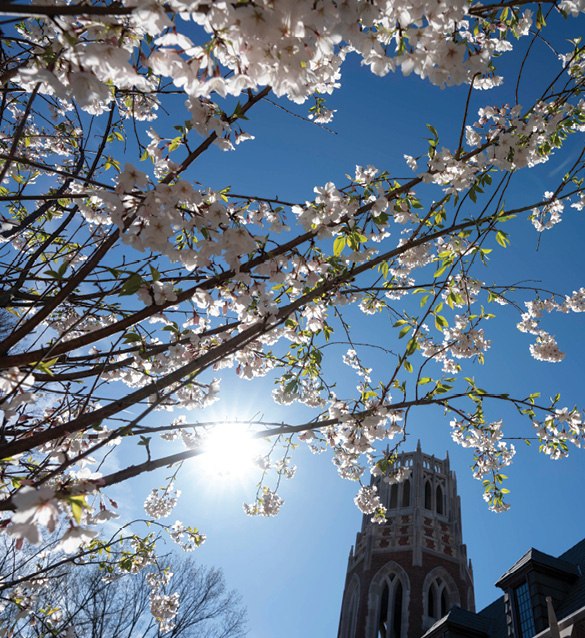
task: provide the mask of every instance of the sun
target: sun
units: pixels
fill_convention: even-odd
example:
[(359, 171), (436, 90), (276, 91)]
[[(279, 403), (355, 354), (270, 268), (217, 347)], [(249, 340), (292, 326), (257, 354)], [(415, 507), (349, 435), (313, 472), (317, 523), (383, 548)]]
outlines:
[(201, 468), (205, 473), (225, 480), (243, 478), (259, 467), (254, 460), (262, 454), (262, 442), (253, 436), (246, 423), (226, 422), (215, 426), (206, 430), (202, 447), (202, 454), (199, 458)]

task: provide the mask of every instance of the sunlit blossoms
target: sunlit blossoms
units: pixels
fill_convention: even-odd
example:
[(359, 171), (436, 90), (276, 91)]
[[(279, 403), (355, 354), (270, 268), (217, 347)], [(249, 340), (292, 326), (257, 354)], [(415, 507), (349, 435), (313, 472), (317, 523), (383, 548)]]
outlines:
[(177, 593), (169, 594), (164, 593), (166, 587), (169, 583), (173, 574), (168, 571), (160, 571), (147, 574), (146, 579), (147, 583), (151, 588), (149, 599), (151, 613), (159, 625), (160, 631), (167, 632), (173, 629), (174, 625), (174, 619), (177, 614), (179, 607), (179, 596)]
[(71, 527), (65, 532), (56, 548), (61, 550), (66, 554), (72, 555), (77, 551), (79, 547), (97, 537), (99, 532), (95, 529), (83, 527)]
[(472, 467), (475, 478), (482, 480), (487, 474), (493, 475), (493, 480), (484, 480), (484, 498), (489, 504), (493, 511), (504, 511), (511, 506), (503, 502), (503, 497), (509, 490), (501, 487), (502, 480), (506, 478), (499, 472), (510, 465), (515, 454), (515, 447), (501, 440), (503, 436), (501, 420), (487, 424), (476, 422), (465, 422), (454, 419), (451, 423), (453, 439), (462, 446), (474, 448), (474, 463)]
[(206, 541), (206, 535), (199, 533), (196, 528), (189, 527), (177, 520), (168, 530), (169, 534), (174, 542), (178, 545), (185, 551), (192, 551)]
[(478, 330), (468, 325), (468, 318), (460, 315), (455, 317), (455, 328), (445, 330), (445, 342), (448, 346), (449, 351), (454, 358), (467, 358), (480, 355), (488, 349), (491, 342), (485, 339), (483, 328)]
[[(473, 474), (484, 482), (484, 497), (494, 511), (508, 509), (502, 471), (514, 459), (498, 406), (512, 404), (525, 419), (524, 426), (546, 455), (558, 460), (583, 443), (582, 409), (559, 408), (559, 399), (515, 395), (514, 388), (499, 387), (481, 365), (496, 362), (510, 329), (533, 363), (570, 361), (576, 341), (564, 333), (563, 321), (580, 322), (585, 308), (585, 288), (559, 245), (525, 251), (525, 228), (536, 227), (535, 242), (552, 241), (585, 207), (581, 149), (585, 123), (583, 46), (575, 17), (585, 10), (584, 2), (567, 0), (551, 6), (547, 21), (565, 20), (566, 30), (547, 26), (537, 5), (518, 0), (499, 6), (464, 0), (447, 2), (298, 0), (197, 2), (149, 0), (136, 5), (105, 2), (12, 8), (3, 29), (0, 123), (0, 251), (0, 409), (2, 436), (1, 527), (18, 548), (51, 538), (59, 558), (44, 557), (36, 575), (40, 584), (60, 560), (79, 562), (86, 552), (99, 557), (109, 578), (157, 564), (157, 545), (163, 537), (190, 552), (206, 540), (191, 522), (167, 521), (185, 487), (187, 467), (215, 481), (202, 461), (227, 419), (265, 446), (247, 458), (259, 477), (244, 509), (247, 515), (273, 517), (283, 508), (287, 479), (293, 480), (298, 442), (329, 458), (341, 478), (362, 483), (370, 473), (388, 483), (404, 480), (408, 472), (389, 463), (418, 426), (412, 412), (434, 406), (438, 428), (445, 410), (456, 443), (473, 450)], [(346, 168), (307, 164), (315, 181), (305, 182), (284, 160), (295, 160), (288, 117), (314, 134), (315, 148), (303, 148), (303, 163), (327, 156), (325, 146), (343, 106), (327, 104), (346, 76), (344, 66), (352, 60), (380, 78), (391, 75), (392, 96), (377, 109), (364, 89), (354, 130), (360, 138), (365, 120), (374, 117), (380, 140), (392, 139), (374, 166), (367, 158), (340, 157)], [(401, 75), (445, 89), (464, 84), (463, 93), (448, 93), (449, 127), (435, 102), (416, 99), (426, 118), (413, 125), (394, 115), (392, 103), (412, 101)], [(179, 603), (164, 568), (149, 574), (151, 611), (163, 632), (172, 630)], [(113, 489), (132, 480), (145, 510), (117, 528), (114, 520), (129, 509), (112, 500)], [(241, 474), (247, 447), (233, 436), (234, 456), (220, 436), (214, 466)], [(354, 503), (380, 523), (386, 515), (375, 487), (361, 486)], [(279, 157), (262, 142), (276, 139), (263, 109), (274, 109), (282, 151)], [(18, 599), (22, 589), (15, 575), (2, 575), (3, 599)], [(544, 261), (550, 254), (570, 276), (555, 282)], [(34, 597), (22, 598), (20, 621), (34, 613)], [(274, 180), (279, 170), (289, 186), (279, 193)], [(250, 413), (241, 398), (262, 396)], [(520, 263), (531, 273), (516, 276), (511, 265)], [(530, 170), (549, 162), (535, 182)], [(515, 253), (501, 265), (505, 249)], [(270, 396), (279, 406), (273, 417)]]
[(582, 288), (577, 291), (574, 291), (571, 296), (566, 296), (566, 303), (569, 309), (575, 312), (585, 312), (585, 288)]
[(250, 516), (257, 516), (270, 517), (274, 516), (278, 513), (284, 502), (277, 494), (268, 487), (264, 487), (261, 493), (253, 504), (244, 504), (243, 507), (246, 514)]
[(10, 535), (17, 538), (24, 538), (34, 545), (39, 545), (42, 539), (39, 525), (46, 527), (49, 532), (53, 532), (59, 518), (60, 512), (57, 502), (54, 496), (54, 490), (46, 486), (42, 486), (37, 489), (25, 486), (20, 489), (14, 496), (14, 501), (16, 508), (16, 512), (12, 517), (12, 523), (7, 530)]
[(554, 337), (544, 331), (539, 331), (536, 343), (530, 345), (530, 351), (535, 359), (548, 362), (559, 362), (563, 360), (565, 353), (561, 352)]
[(545, 199), (552, 200), (540, 208), (533, 209), (532, 213), (530, 217), (534, 226), (537, 231), (541, 232), (549, 229), (561, 221), (561, 214), (564, 209), (564, 205), (562, 201), (553, 199), (553, 192), (545, 192), (544, 195)]
[(354, 500), (358, 508), (365, 514), (372, 514), (378, 510), (383, 512), (384, 508), (377, 492), (377, 486), (362, 486)]
[(173, 490), (173, 485), (171, 482), (165, 489), (159, 488), (153, 489), (147, 498), (144, 504), (144, 508), (147, 514), (155, 519), (163, 518), (169, 515), (175, 506), (181, 493), (179, 490)]
[(547, 416), (543, 423), (533, 421), (533, 425), (537, 433), (541, 446), (542, 451), (554, 460), (565, 458), (569, 453), (569, 443), (577, 447), (581, 447), (585, 442), (585, 428), (583, 422), (583, 415), (576, 409), (570, 410), (566, 407), (561, 409), (556, 409), (554, 413)]

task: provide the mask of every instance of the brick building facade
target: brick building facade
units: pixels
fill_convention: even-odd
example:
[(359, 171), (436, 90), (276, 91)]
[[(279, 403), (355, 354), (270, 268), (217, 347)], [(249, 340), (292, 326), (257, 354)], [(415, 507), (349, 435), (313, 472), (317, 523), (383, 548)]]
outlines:
[(364, 516), (362, 528), (350, 553), (338, 637), (345, 638), (419, 638), (454, 605), (474, 612), (473, 575), (462, 539), (460, 504), (454, 473), (450, 470), (448, 457), (443, 460), (422, 453), (419, 443), (415, 452), (399, 454), (394, 467), (408, 467), (410, 477), (398, 484), (388, 484), (378, 477), (373, 481), (387, 510), (387, 520), (384, 524), (372, 523), (369, 516)]
[(399, 454), (394, 466), (409, 469), (409, 477), (400, 484), (388, 484), (378, 477), (373, 481), (387, 510), (387, 521), (382, 524), (372, 523), (369, 516), (365, 516), (349, 556), (338, 634), (338, 638), (585, 638), (585, 539), (556, 558), (532, 548), (501, 577), (496, 584), (505, 594), (480, 612), (475, 612), (472, 568), (462, 538), (460, 502), (454, 473), (450, 470), (448, 457), (443, 460), (422, 453), (419, 443), (415, 452)]

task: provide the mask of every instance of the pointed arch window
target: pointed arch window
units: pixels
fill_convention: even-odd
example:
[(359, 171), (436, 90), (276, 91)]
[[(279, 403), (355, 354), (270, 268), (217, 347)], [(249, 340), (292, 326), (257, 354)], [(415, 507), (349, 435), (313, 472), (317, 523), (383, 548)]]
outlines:
[(391, 485), (390, 496), (390, 503), (389, 508), (394, 509), (398, 507), (398, 485), (399, 484), (395, 483)]
[(450, 608), (449, 594), (446, 582), (440, 578), (436, 578), (431, 584), (428, 590), (426, 610), (429, 617), (434, 620), (438, 620), (447, 614)]
[(440, 485), (437, 485), (436, 492), (436, 510), (437, 514), (444, 514), (443, 491)]
[(395, 574), (391, 574), (383, 579), (384, 580), (381, 592), (377, 626), (376, 638), (402, 638), (403, 634), (404, 621), (403, 616), (404, 592), (403, 586), (399, 577)]
[(425, 483), (425, 509), (430, 510), (432, 509), (432, 491), (431, 484), (429, 480), (428, 479)]
[(431, 626), (438, 620), (444, 617), (454, 605), (461, 606), (461, 599), (459, 590), (452, 576), (442, 565), (431, 570), (425, 578), (422, 589), (423, 597), (423, 628), (427, 629)]
[(382, 592), (380, 610), (378, 625), (378, 638), (387, 638), (388, 622), (388, 614), (389, 592), (389, 585), (388, 581), (384, 581), (384, 586)]
[(406, 479), (403, 484), (402, 505), (402, 507), (409, 507), (410, 505), (410, 479)]
[(399, 580), (395, 589), (393, 614), (392, 623), (392, 629), (391, 638), (401, 638), (402, 620), (402, 615), (403, 593), (402, 583)]
[(354, 580), (351, 587), (351, 592), (347, 606), (345, 610), (346, 615), (343, 622), (342, 638), (355, 638), (356, 634), (359, 597), (359, 583)]
[(434, 613), (435, 609), (435, 584), (433, 583), (429, 589), (428, 593), (428, 597), (427, 604), (428, 614), (431, 618), (436, 619), (436, 617)]
[(364, 638), (407, 638), (409, 630), (409, 609), (411, 592), (409, 577), (403, 566), (390, 559), (378, 570), (370, 582), (367, 595), (367, 611)]
[(446, 615), (449, 609), (448, 600), (448, 598), (446, 588), (443, 588), (442, 592), (441, 593), (440, 616), (441, 618)]

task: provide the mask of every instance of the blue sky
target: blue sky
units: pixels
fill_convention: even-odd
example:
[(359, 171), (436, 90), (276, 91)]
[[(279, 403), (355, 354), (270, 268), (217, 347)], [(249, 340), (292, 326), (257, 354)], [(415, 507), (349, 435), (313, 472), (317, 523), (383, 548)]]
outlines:
[[(352, 501), (359, 486), (339, 478), (327, 452), (316, 457), (301, 446), (294, 453), (297, 475), (278, 490), (285, 503), (276, 519), (247, 518), (240, 504), (254, 500), (256, 476), (218, 482), (206, 475), (194, 460), (176, 486), (184, 493), (172, 516), (199, 527), (209, 538), (194, 556), (203, 563), (224, 568), (227, 584), (240, 592), (249, 611), (250, 638), (316, 638), (336, 635), (347, 557), (362, 518)], [(342, 70), (342, 87), (326, 101), (338, 113), (330, 126), (337, 135), (291, 116), (269, 103), (258, 105), (244, 128), (257, 137), (227, 154), (213, 148), (191, 170), (191, 178), (216, 188), (230, 185), (234, 192), (299, 201), (312, 198), (313, 187), (331, 181), (342, 187), (357, 165), (371, 164), (398, 177), (411, 176), (402, 154), (418, 155), (426, 151), (427, 123), (434, 124), (445, 147), (456, 148), (467, 89), (463, 87), (441, 90), (415, 77), (374, 77), (351, 56)], [(585, 478), (584, 453), (574, 450), (568, 460), (553, 462), (518, 440), (516, 461), (508, 470), (511, 510), (503, 515), (489, 512), (481, 497), (481, 484), (470, 476), (471, 453), (452, 444), (447, 417), (437, 408), (420, 408), (409, 416), (406, 450), (413, 450), (419, 437), (424, 452), (443, 458), (447, 449), (457, 476), (462, 505), (464, 539), (474, 566), (477, 608), (482, 608), (499, 595), (492, 583), (530, 547), (557, 555), (585, 536), (585, 517), (581, 496)], [(486, 329), (494, 342), (483, 366), (472, 371), (483, 387), (523, 395), (539, 390), (545, 398), (562, 391), (561, 406), (582, 403), (584, 347), (583, 315), (558, 315), (545, 324), (568, 353), (561, 365), (533, 361), (528, 349), (532, 338), (515, 330), (518, 314), (510, 308), (495, 307), (498, 316)], [(495, 245), (484, 281), (542, 280), (543, 285), (568, 294), (584, 285), (583, 214), (567, 208), (562, 223), (544, 234), (537, 251), (537, 233), (525, 219), (510, 221), (511, 247), (506, 250)], [(302, 422), (308, 413), (304, 409), (275, 406), (271, 400), (272, 379), (244, 382), (227, 373), (223, 381), (223, 399), (211, 413), (191, 415), (191, 419), (251, 418), (259, 412), (270, 421)], [(554, 160), (532, 171), (515, 175), (507, 206), (538, 200), (563, 170)], [(499, 105), (513, 99), (515, 73), (528, 39), (516, 44), (519, 51), (501, 58), (506, 83), (499, 89), (474, 93), (469, 111), (472, 122), (479, 105)], [(529, 65), (520, 88), (520, 103), (529, 103), (544, 73), (554, 73), (559, 67), (545, 46), (537, 42), (534, 62)], [(129, 515), (141, 516), (141, 504), (152, 484), (163, 484), (164, 471), (153, 480), (143, 478), (116, 490)], [(369, 319), (355, 312), (351, 322), (362, 340), (390, 346), (392, 337), (380, 318)], [(496, 405), (489, 407), (491, 419), (503, 418), (509, 437), (531, 436), (530, 425), (508, 406)], [(581, 22), (559, 20), (554, 33), (560, 43), (576, 34)], [(392, 361), (374, 350), (365, 355), (381, 378)], [(356, 383), (348, 370), (332, 370), (341, 385)], [(568, 156), (576, 154), (583, 145), (583, 134), (570, 141)], [(282, 103), (297, 113), (306, 114), (306, 108)]]

